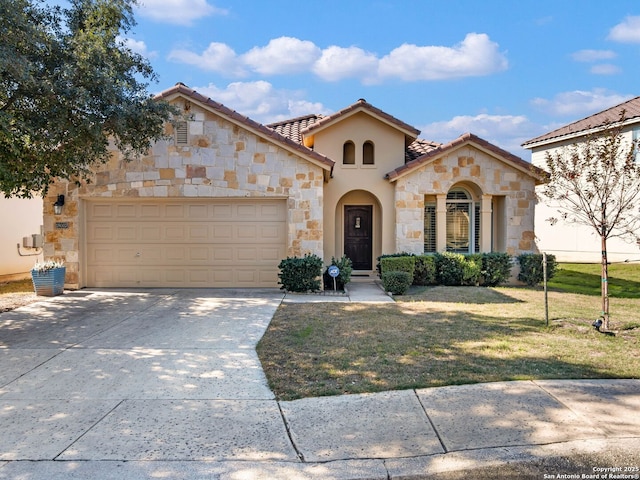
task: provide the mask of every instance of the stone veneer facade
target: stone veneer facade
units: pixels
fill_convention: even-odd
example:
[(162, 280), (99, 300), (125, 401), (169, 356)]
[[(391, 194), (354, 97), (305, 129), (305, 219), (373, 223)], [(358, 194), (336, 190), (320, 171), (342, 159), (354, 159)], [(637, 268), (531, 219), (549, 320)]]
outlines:
[[(442, 251), (446, 227), (445, 212), (446, 194), (452, 187), (461, 186), (472, 192), (476, 201), (480, 202), (483, 225), (491, 225), (491, 201), (494, 196), (504, 198), (502, 215), (505, 223), (501, 232), (505, 248), (497, 250), (505, 251), (511, 255), (536, 251), (534, 230), (535, 184), (532, 176), (495, 159), (478, 149), (467, 146), (456, 150), (396, 180), (395, 198), (396, 218), (396, 239), (397, 251), (421, 253), (424, 247), (424, 217), (425, 195), (436, 196), (438, 201), (437, 212), (438, 251)], [(481, 251), (486, 252), (491, 251), (491, 235), (483, 235), (481, 242)]]
[[(82, 286), (80, 275), (80, 253), (82, 238), (81, 199), (90, 198), (217, 198), (226, 197), (249, 198), (254, 197), (287, 199), (288, 213), (288, 256), (301, 256), (307, 253), (323, 256), (323, 168), (244, 128), (207, 111), (192, 108), (192, 119), (189, 123), (188, 145), (176, 145), (173, 139), (157, 142), (145, 157), (126, 163), (119, 152), (114, 151), (110, 161), (97, 167), (90, 183), (58, 182), (53, 185), (44, 201), (45, 258), (63, 259), (67, 268), (66, 284), (70, 289)], [(53, 204), (59, 194), (65, 194), (65, 203), (62, 215), (53, 216)], [(173, 126), (167, 125), (167, 135), (173, 135)]]

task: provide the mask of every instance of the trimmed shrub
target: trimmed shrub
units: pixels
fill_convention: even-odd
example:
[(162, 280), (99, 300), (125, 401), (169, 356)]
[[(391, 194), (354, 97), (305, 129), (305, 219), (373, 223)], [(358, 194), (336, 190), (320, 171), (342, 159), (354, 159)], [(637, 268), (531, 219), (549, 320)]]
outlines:
[(409, 256), (414, 256), (414, 254), (406, 252), (399, 252), (401, 253), (388, 254), (384, 254), (377, 258), (377, 263), (376, 268), (378, 275), (379, 278), (381, 278), (382, 272), (381, 261), (385, 258), (393, 258)]
[(422, 286), (429, 285), (434, 285), (437, 283), (435, 259), (433, 255), (419, 255), (415, 257), (415, 268), (413, 280), (413, 284)]
[(435, 259), (438, 284), (449, 286), (453, 286), (462, 285), (462, 281), (464, 274), (464, 269), (463, 264), (464, 256), (461, 254), (449, 252), (444, 252), (442, 253), (435, 253)]
[(381, 258), (380, 263), (383, 276), (385, 272), (398, 271), (402, 271), (407, 272), (410, 276), (411, 281), (410, 286), (413, 281), (416, 261), (415, 256), (409, 255), (404, 256), (392, 257)]
[[(332, 258), (331, 265), (336, 265), (339, 269), (339, 274), (336, 278), (335, 285), (337, 290), (344, 290), (345, 285), (350, 282), (352, 271), (352, 260), (343, 255), (340, 259), (336, 260), (333, 256)], [(334, 290), (334, 279), (328, 273), (326, 269), (323, 275), (324, 287), (325, 290)]]
[(467, 286), (476, 286), (480, 284), (482, 272), (482, 254), (471, 254), (467, 255), (463, 255), (462, 265), (463, 271), (462, 285)]
[(314, 292), (320, 290), (323, 263), (321, 258), (314, 254), (306, 254), (303, 258), (297, 257), (287, 257), (287, 259), (281, 261), (278, 267), (281, 271), (277, 276), (281, 279), (278, 283), (282, 285), (279, 289), (292, 292)]
[[(543, 254), (530, 254), (522, 254), (517, 257), (517, 259), (520, 265), (520, 272), (518, 275), (518, 279), (530, 286), (534, 286), (544, 281), (543, 264)], [(547, 254), (547, 281), (555, 275), (557, 268), (557, 263), (553, 254)]]
[(403, 295), (408, 290), (412, 283), (412, 277), (407, 271), (395, 271), (389, 270), (387, 271), (383, 270), (382, 277), (382, 282), (385, 291), (390, 292), (394, 295)]
[(511, 275), (512, 258), (509, 254), (498, 252), (492, 252), (482, 254), (482, 285), (487, 286), (496, 286), (507, 281)]

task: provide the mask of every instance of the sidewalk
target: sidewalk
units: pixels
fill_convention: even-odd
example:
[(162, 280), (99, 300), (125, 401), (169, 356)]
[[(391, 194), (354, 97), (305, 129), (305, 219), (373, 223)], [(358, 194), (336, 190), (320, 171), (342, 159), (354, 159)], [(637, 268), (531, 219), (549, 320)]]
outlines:
[(393, 303), (394, 301), (391, 297), (384, 292), (379, 282), (372, 280), (368, 281), (352, 281), (346, 287), (346, 292), (343, 294), (339, 292), (328, 291), (315, 294), (309, 294), (287, 293), (284, 298), (283, 302), (294, 303), (310, 303), (333, 302), (348, 302), (371, 303)]
[[(535, 478), (559, 478), (563, 474), (594, 474), (590, 461), (597, 461), (608, 450), (616, 456), (595, 466), (606, 468), (640, 465), (640, 380), (518, 381), (318, 398), (277, 402), (269, 389), (254, 348), (281, 301), (296, 301), (276, 290), (168, 290), (78, 291), (0, 315), (0, 479), (220, 479), (227, 480), (272, 479), (321, 480), (463, 478), (446, 476), (490, 468), (488, 478), (513, 478), (497, 473), (508, 467), (555, 457), (578, 456), (578, 464), (546, 463), (537, 466)], [(341, 301), (393, 301), (374, 285), (356, 284)]]

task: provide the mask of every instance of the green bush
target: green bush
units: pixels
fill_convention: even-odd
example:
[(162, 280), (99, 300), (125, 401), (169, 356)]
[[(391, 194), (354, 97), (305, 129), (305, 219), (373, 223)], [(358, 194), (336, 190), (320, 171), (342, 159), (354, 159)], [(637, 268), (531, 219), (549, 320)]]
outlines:
[[(344, 255), (339, 259), (332, 258), (331, 265), (336, 265), (339, 269), (339, 274), (335, 280), (335, 285), (337, 290), (344, 290), (344, 286), (350, 282), (350, 280), (353, 268), (351, 259), (350, 259)], [(334, 282), (332, 277), (331, 277), (326, 270), (323, 276), (325, 290), (334, 290)]]
[(429, 285), (433, 285), (437, 284), (436, 269), (435, 259), (433, 255), (419, 255), (415, 257), (415, 268), (413, 280), (413, 284), (422, 286)]
[(437, 283), (448, 286), (455, 286), (462, 285), (464, 270), (463, 264), (464, 256), (461, 254), (449, 252), (445, 252), (441, 253), (436, 253), (435, 256)]
[(407, 254), (406, 256), (390, 257), (381, 258), (380, 263), (383, 276), (385, 272), (398, 271), (403, 271), (409, 274), (411, 281), (409, 285), (413, 282), (416, 261), (414, 256)]
[(283, 286), (279, 287), (285, 291), (296, 292), (314, 292), (320, 290), (323, 263), (321, 258), (313, 254), (306, 254), (303, 258), (297, 257), (287, 257), (287, 259), (281, 261), (278, 267), (281, 272), (277, 275), (280, 279), (279, 284)]
[(470, 254), (468, 255), (463, 255), (462, 265), (463, 267), (463, 272), (462, 285), (467, 286), (476, 286), (480, 284), (482, 273), (482, 254)]
[(412, 283), (412, 277), (407, 271), (397, 271), (389, 270), (385, 271), (383, 268), (382, 279), (383, 286), (385, 291), (390, 292), (394, 295), (403, 295), (408, 290)]
[(401, 253), (388, 254), (384, 254), (379, 257), (378, 256), (376, 268), (378, 275), (380, 279), (382, 274), (382, 269), (381, 265), (382, 259), (387, 258), (395, 258), (409, 256), (413, 256), (414, 254), (406, 252), (399, 252)]
[(509, 254), (498, 252), (492, 252), (482, 254), (482, 285), (487, 286), (496, 286), (507, 281), (511, 275), (512, 258)]
[[(534, 286), (544, 281), (543, 266), (543, 254), (533, 254), (529, 253), (519, 255), (517, 259), (520, 265), (520, 272), (518, 275), (518, 279), (530, 286)], [(553, 254), (547, 254), (547, 281), (555, 275), (557, 268), (557, 263)]]

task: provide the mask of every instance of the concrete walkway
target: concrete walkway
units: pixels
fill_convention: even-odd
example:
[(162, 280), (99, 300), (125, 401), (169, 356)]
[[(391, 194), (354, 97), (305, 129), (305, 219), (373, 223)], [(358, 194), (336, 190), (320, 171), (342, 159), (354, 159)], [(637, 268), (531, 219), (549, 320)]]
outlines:
[[(0, 315), (0, 479), (260, 479), (373, 479), (436, 478), (440, 474), (481, 467), (499, 466), (528, 459), (571, 453), (594, 454), (608, 448), (640, 454), (640, 380), (530, 381), (458, 386), (277, 402), (268, 386), (254, 348), (281, 301), (318, 301), (318, 296), (283, 295), (279, 290), (166, 290), (81, 290), (50, 299)], [(393, 301), (374, 284), (352, 283), (348, 296), (324, 296), (324, 300), (382, 302)], [(555, 470), (543, 474), (573, 473)]]

